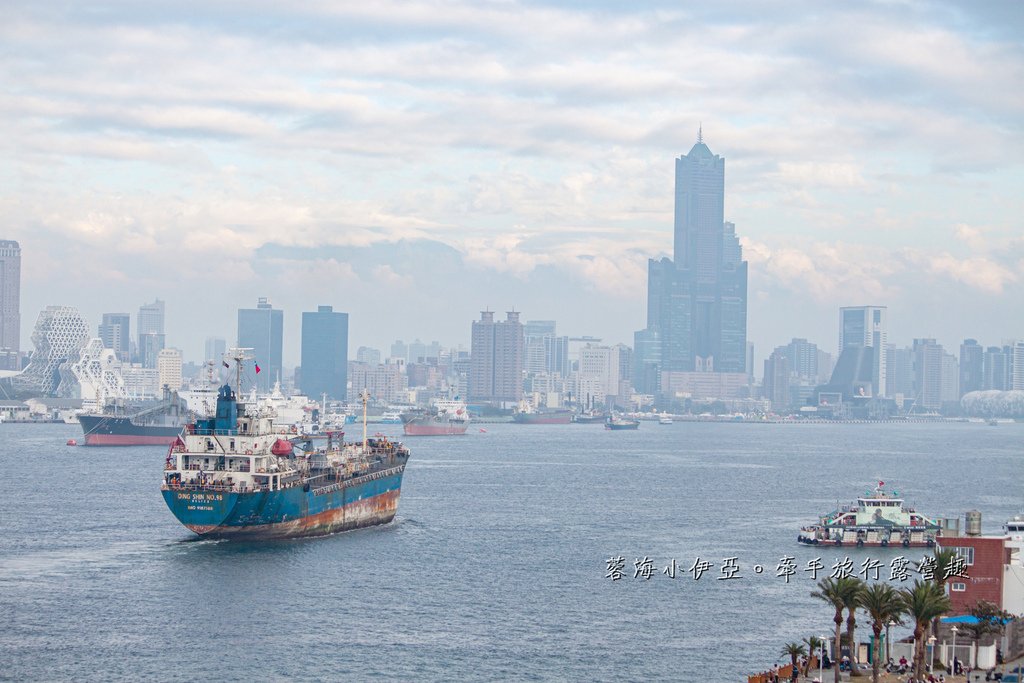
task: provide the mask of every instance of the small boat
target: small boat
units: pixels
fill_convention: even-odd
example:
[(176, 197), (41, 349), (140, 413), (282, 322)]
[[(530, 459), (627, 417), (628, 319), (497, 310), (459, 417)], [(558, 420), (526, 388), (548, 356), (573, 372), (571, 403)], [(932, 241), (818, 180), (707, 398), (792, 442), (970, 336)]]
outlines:
[(674, 423), (671, 417), (664, 413), (659, 417), (658, 423), (662, 425), (670, 425)]
[(900, 545), (905, 548), (914, 547), (933, 547), (941, 531), (941, 524), (918, 513), (913, 507), (906, 506), (903, 498), (899, 497), (898, 491), (889, 492), (884, 489), (884, 482), (880, 481), (873, 491), (869, 490), (852, 505), (841, 507), (821, 517), (818, 523), (802, 528), (798, 535), (797, 541), (810, 545), (827, 544), (838, 546), (862, 546), (884, 547)]
[(609, 416), (605, 424), (605, 430), (637, 430), (640, 424), (639, 420), (632, 419), (615, 416)]
[(68, 439), (66, 443), (67, 446), (77, 446), (77, 441), (74, 439)]

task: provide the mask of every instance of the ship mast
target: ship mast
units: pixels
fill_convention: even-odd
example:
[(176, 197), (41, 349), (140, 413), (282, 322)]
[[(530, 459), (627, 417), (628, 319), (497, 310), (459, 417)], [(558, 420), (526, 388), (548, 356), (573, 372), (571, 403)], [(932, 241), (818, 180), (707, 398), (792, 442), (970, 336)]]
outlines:
[(368, 391), (364, 388), (360, 395), (363, 406), (363, 453), (367, 453), (367, 404), (369, 397)]
[(242, 348), (235, 348), (229, 349), (228, 354), (236, 363), (236, 396), (240, 397), (242, 393), (241, 388), (241, 371), (243, 362), (253, 358), (251, 352), (255, 349), (251, 348)]

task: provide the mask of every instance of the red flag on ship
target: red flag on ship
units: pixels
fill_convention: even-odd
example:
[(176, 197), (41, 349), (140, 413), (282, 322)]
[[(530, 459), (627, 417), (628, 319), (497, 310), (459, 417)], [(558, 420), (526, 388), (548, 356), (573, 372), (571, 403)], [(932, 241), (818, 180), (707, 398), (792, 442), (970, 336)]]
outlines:
[(884, 485), (884, 481), (879, 481), (879, 487), (885, 486)]
[(261, 369), (260, 367), (257, 362), (257, 364), (255, 364), (255, 371), (258, 375), (261, 371)]

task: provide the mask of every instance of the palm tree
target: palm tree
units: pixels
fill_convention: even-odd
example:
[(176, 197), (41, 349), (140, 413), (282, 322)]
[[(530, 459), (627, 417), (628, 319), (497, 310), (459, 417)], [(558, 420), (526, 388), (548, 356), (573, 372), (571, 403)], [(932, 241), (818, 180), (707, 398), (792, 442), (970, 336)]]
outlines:
[(872, 677), (873, 683), (879, 683), (881, 661), (880, 652), (881, 631), (889, 621), (899, 621), (904, 611), (904, 606), (897, 591), (891, 585), (882, 583), (875, 583), (864, 589), (861, 598), (861, 607), (870, 617), (874, 639), (872, 651)]
[(980, 599), (976, 604), (969, 609), (969, 614), (977, 619), (975, 623), (966, 623), (961, 625), (961, 629), (971, 634), (974, 642), (974, 662), (978, 662), (978, 651), (981, 639), (988, 634), (1001, 634), (1005, 627), (1005, 620), (1011, 616), (1004, 610), (1000, 610), (997, 605)]
[[(935, 568), (932, 581), (934, 581), (945, 594), (946, 584), (952, 576), (950, 573), (954, 565), (955, 559), (959, 554), (956, 550), (949, 548), (940, 549), (936, 548), (933, 553), (934, 563)], [(932, 635), (938, 637), (939, 619), (937, 618), (932, 621)]]
[(844, 608), (848, 611), (846, 636), (850, 649), (850, 662), (851, 676), (861, 676), (857, 661), (857, 650), (855, 636), (856, 619), (855, 615), (856, 611), (861, 605), (861, 601), (866, 585), (862, 580), (855, 577), (850, 577), (850, 582), (843, 595)]
[(807, 665), (802, 673), (806, 676), (809, 674), (810, 664), (811, 660), (810, 657), (820, 657), (824, 641), (823, 641), (815, 636), (811, 636), (803, 639), (803, 641), (807, 646), (809, 657), (807, 661)]
[[(818, 583), (817, 590), (811, 593), (812, 597), (818, 598), (829, 604), (834, 609), (835, 639), (836, 655), (838, 656), (840, 645), (841, 629), (843, 621), (843, 613), (846, 607), (846, 596), (853, 588), (859, 584), (859, 580), (852, 577), (825, 578)], [(833, 667), (834, 677), (834, 683), (839, 683), (840, 675), (838, 664)]]
[(913, 661), (915, 678), (921, 678), (924, 674), (925, 633), (932, 619), (936, 619), (951, 609), (949, 600), (937, 583), (917, 580), (912, 588), (900, 590), (901, 599), (903, 603), (903, 610), (914, 622), (915, 651)]
[(792, 665), (791, 676), (792, 680), (796, 679), (798, 673), (797, 662), (798, 657), (806, 655), (807, 651), (803, 644), (795, 642), (791, 642), (783, 646), (781, 654), (790, 656)]

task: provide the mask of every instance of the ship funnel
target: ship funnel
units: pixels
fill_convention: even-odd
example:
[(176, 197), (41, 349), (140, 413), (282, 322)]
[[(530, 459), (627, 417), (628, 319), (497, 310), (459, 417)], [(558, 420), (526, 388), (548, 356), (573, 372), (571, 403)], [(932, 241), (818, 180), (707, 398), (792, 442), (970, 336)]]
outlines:
[(965, 532), (967, 536), (980, 536), (982, 532), (981, 523), (982, 525), (982, 515), (980, 511), (974, 510), (966, 512), (965, 518), (966, 516)]

